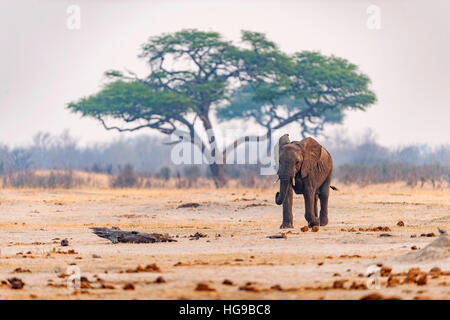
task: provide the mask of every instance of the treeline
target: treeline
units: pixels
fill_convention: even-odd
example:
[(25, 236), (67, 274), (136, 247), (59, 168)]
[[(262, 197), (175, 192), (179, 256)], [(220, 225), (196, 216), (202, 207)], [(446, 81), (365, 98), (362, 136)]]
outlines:
[[(83, 147), (79, 146), (76, 140), (67, 132), (56, 136), (45, 133), (36, 134), (29, 146), (12, 148), (0, 144), (0, 174), (3, 187), (20, 187), (69, 188), (87, 184), (95, 186), (89, 177), (75, 176), (72, 171), (82, 171), (90, 173), (100, 173), (109, 176), (108, 183), (110, 187), (138, 187), (147, 188), (168, 185), (171, 179), (175, 187), (194, 187), (205, 184), (210, 177), (210, 171), (206, 165), (175, 165), (171, 162), (170, 155), (172, 146), (165, 145), (162, 139), (154, 136), (142, 136)], [(334, 175), (341, 183), (356, 183), (362, 185), (400, 181), (414, 187), (429, 184), (436, 188), (450, 186), (450, 146), (442, 146), (434, 148), (424, 145), (413, 145), (392, 149), (381, 146), (372, 137), (366, 136), (357, 143), (345, 137), (337, 135), (333, 138), (319, 141), (332, 153), (335, 167)], [(228, 177), (235, 180), (242, 186), (250, 187), (263, 184), (269, 186), (273, 177), (260, 176), (260, 165), (227, 165), (224, 170)], [(38, 170), (51, 170), (51, 174), (39, 174)]]

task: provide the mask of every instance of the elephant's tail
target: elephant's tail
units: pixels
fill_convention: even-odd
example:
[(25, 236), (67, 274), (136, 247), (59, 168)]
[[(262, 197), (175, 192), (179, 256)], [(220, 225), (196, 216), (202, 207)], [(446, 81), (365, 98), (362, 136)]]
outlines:
[(333, 186), (330, 185), (330, 187), (332, 190), (339, 191), (339, 189), (337, 187)]

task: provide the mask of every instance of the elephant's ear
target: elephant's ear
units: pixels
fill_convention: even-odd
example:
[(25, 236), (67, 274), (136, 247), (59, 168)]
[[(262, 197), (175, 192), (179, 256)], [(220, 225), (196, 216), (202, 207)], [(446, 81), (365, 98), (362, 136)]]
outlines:
[(309, 174), (314, 164), (320, 160), (322, 150), (322, 146), (318, 142), (311, 138), (307, 138), (299, 142), (303, 152), (303, 160), (301, 168), (301, 177), (304, 178)]
[(285, 134), (281, 137), (280, 138), (278, 143), (279, 147), (279, 152), (283, 146), (290, 143), (289, 134)]

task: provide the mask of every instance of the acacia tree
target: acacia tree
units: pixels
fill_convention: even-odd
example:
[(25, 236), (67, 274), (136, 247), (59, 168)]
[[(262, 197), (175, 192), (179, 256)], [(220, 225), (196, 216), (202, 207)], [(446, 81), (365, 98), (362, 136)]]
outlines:
[[(357, 108), (362, 109), (375, 101), (375, 95), (368, 89), (369, 79), (358, 71), (356, 66), (343, 59), (323, 56), (313, 52), (305, 52), (289, 55), (284, 53), (262, 33), (243, 31), (241, 39), (243, 46), (237, 47), (225, 40), (216, 32), (206, 32), (191, 29), (150, 38), (142, 47), (140, 58), (145, 60), (151, 71), (147, 77), (141, 78), (131, 71), (110, 70), (104, 73), (110, 80), (100, 92), (68, 104), (69, 109), (84, 116), (96, 118), (107, 130), (132, 131), (150, 128), (165, 134), (171, 134), (181, 129), (188, 134), (178, 142), (186, 141), (186, 137), (206, 155), (213, 159), (210, 165), (211, 172), (217, 187), (225, 186), (224, 162), (227, 154), (245, 140), (241, 139), (220, 152), (217, 148), (211, 116), (212, 108), (219, 106), (219, 117), (223, 120), (251, 118), (266, 128), (268, 134), (293, 122), (300, 123), (304, 134), (317, 131), (325, 121), (338, 121), (344, 110)], [(207, 141), (200, 139), (198, 120), (207, 134)], [(115, 119), (123, 122), (124, 126), (112, 125), (110, 121)], [(219, 154), (223, 161), (214, 161)]]
[[(142, 51), (139, 57), (146, 60), (151, 70), (150, 74), (144, 79), (139, 78), (132, 72), (109, 71), (105, 74), (114, 81), (106, 85), (104, 89), (97, 94), (69, 104), (68, 108), (85, 116), (96, 117), (107, 130), (134, 131), (144, 128), (156, 129), (165, 134), (170, 134), (181, 128), (187, 129), (191, 142), (197, 144), (201, 151), (215, 157), (217, 152), (214, 131), (210, 116), (212, 106), (228, 97), (228, 89), (231, 78), (238, 78), (238, 70), (236, 60), (237, 49), (228, 41), (224, 41), (218, 33), (193, 30), (185, 30), (150, 38), (142, 47)], [(223, 164), (214, 162), (209, 165), (216, 184), (219, 188), (226, 183)], [(195, 124), (199, 119), (208, 135), (208, 142), (203, 142), (199, 137)], [(107, 118), (119, 119), (132, 126), (128, 127), (108, 126)]]

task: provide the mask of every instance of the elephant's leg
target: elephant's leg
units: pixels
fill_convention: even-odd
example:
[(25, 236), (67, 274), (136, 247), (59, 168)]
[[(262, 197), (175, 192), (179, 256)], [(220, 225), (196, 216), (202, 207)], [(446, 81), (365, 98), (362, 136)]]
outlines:
[(319, 219), (315, 216), (314, 212), (315, 192), (313, 191), (309, 191), (304, 193), (305, 207), (305, 217), (308, 222), (309, 227), (318, 226), (320, 222), (319, 223)]
[(319, 198), (318, 194), (315, 194), (314, 201), (314, 214), (316, 218), (320, 217), (318, 215), (318, 204)]
[(292, 211), (293, 201), (293, 188), (289, 186), (286, 191), (286, 197), (283, 203), (283, 219), (282, 224), (279, 228), (293, 228), (293, 215)]
[(320, 193), (319, 195), (321, 208), (320, 209), (320, 226), (324, 226), (328, 224), (328, 200), (330, 191), (331, 175), (330, 175), (321, 187)]

